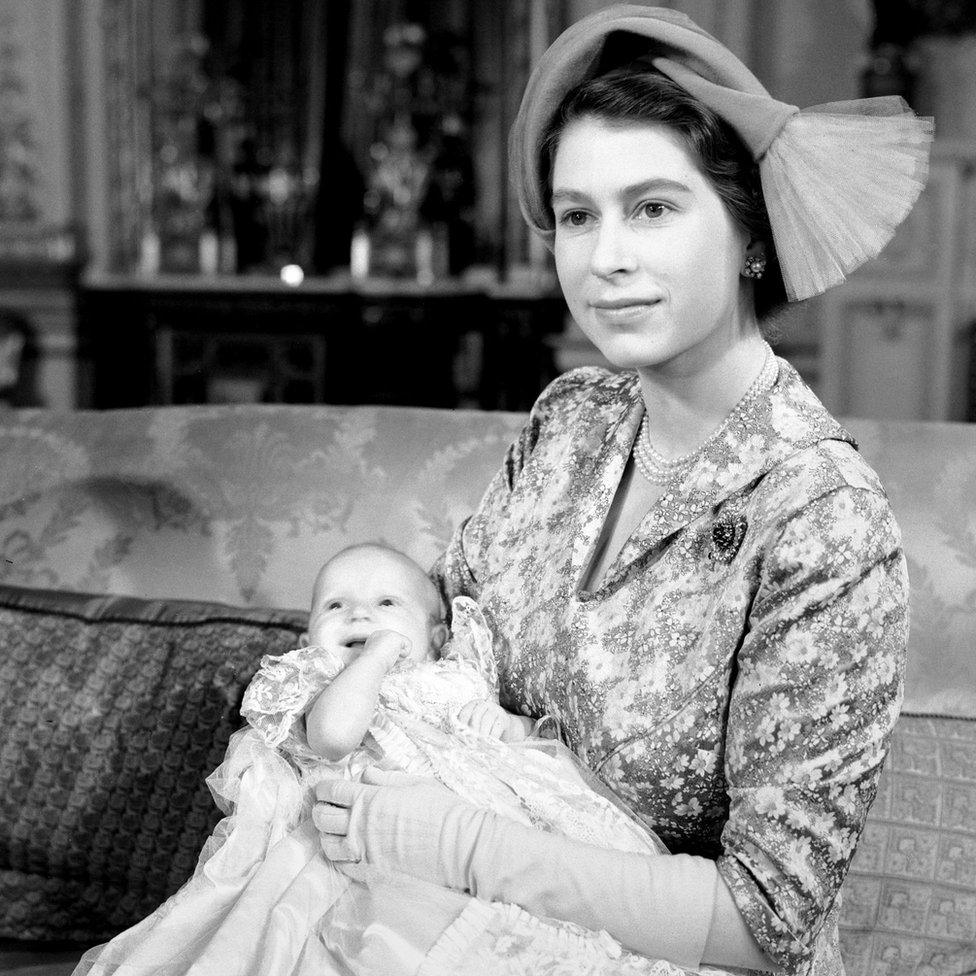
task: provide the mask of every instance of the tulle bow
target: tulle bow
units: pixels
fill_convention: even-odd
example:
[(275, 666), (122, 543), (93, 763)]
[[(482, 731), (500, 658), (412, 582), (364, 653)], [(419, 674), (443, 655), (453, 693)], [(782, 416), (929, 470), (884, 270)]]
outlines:
[(901, 97), (893, 96), (826, 104), (801, 110), (787, 120), (759, 161), (760, 175), (787, 297), (793, 302), (816, 295), (843, 281), (849, 273), (881, 252), (919, 197), (927, 178), (929, 152), (934, 133), (933, 120), (916, 116)]

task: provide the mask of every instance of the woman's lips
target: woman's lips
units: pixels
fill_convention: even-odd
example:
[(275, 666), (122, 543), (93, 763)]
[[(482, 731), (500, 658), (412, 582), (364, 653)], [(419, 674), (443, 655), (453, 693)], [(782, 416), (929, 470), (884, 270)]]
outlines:
[(619, 300), (604, 302), (591, 302), (591, 308), (599, 317), (610, 320), (624, 320), (635, 317), (639, 317), (659, 303), (658, 298), (648, 300)]
[(593, 307), (603, 309), (618, 309), (627, 308), (635, 306), (645, 306), (655, 304), (660, 300), (656, 298), (618, 298), (614, 299), (597, 300), (590, 303)]

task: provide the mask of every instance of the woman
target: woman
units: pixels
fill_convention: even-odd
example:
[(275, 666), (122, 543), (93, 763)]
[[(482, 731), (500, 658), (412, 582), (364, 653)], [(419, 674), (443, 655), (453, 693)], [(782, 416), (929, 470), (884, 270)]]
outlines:
[(560, 377), (543, 393), (476, 513), (460, 527), (434, 572), (448, 598), (464, 593), (480, 601), (497, 635), (503, 704), (516, 713), (557, 717), (569, 745), (660, 834), (673, 856), (612, 854), (498, 820), (425, 783), (382, 777), (323, 788), (315, 815), (328, 856), (389, 868), (608, 932), (628, 948), (678, 964), (838, 973), (837, 896), (871, 803), (901, 697), (907, 629), (907, 582), (899, 534), (878, 479), (792, 368), (771, 354), (758, 321), (783, 302), (820, 293), (880, 250), (921, 191), (931, 126), (883, 100), (804, 113), (774, 100), (730, 52), (672, 10), (620, 5), (584, 19), (556, 40), (530, 80), (511, 139), (523, 211), (531, 226), (552, 244), (561, 285), (574, 318), (619, 373), (583, 368)]

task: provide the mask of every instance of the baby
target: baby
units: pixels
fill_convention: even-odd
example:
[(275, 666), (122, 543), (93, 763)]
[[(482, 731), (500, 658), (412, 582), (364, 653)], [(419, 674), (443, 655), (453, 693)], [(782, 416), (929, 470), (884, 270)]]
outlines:
[(207, 781), (226, 814), (204, 846), (193, 878), (145, 920), (86, 954), (73, 976), (335, 976), (355, 972), (371, 976), (539, 971), (559, 965), (576, 976), (680, 976), (665, 964), (628, 954), (608, 936), (562, 922), (538, 919), (512, 904), (492, 903), (404, 876), (387, 876), (364, 865), (354, 877), (326, 858), (311, 813), (316, 783), (329, 778), (361, 779), (371, 767), (433, 777), (464, 800), (501, 815), (611, 849), (661, 853), (665, 848), (557, 741), (539, 739), (532, 719), (507, 713), (497, 702), (498, 680), (490, 629), (477, 604), (464, 596), (453, 600), (451, 633), (434, 585), (414, 561), (385, 545), (371, 543), (346, 548), (327, 561), (316, 578), (307, 632), (298, 648), (278, 656), (265, 656), (244, 697), (241, 712), (249, 725), (232, 736), (224, 762)]
[[(306, 716), (307, 745), (320, 756), (333, 761), (341, 760), (361, 744), (375, 713), (383, 681), (398, 661), (434, 661), (449, 638), (443, 607), (434, 584), (417, 563), (399, 551), (381, 544), (367, 543), (343, 549), (324, 564), (315, 581), (308, 630), (301, 643), (330, 649), (346, 666), (314, 701)], [(477, 698), (463, 704), (456, 717), (480, 734), (493, 736), (505, 742), (521, 742), (530, 735), (535, 724), (530, 718), (511, 714), (491, 699)]]

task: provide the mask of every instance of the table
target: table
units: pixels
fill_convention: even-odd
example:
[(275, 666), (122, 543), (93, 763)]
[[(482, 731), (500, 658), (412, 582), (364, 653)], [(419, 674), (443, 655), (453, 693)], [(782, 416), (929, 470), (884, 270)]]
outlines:
[(347, 276), (310, 279), (292, 287), (273, 277), (85, 276), (79, 296), (79, 331), (86, 406), (97, 408), (208, 402), (369, 403), (526, 410), (555, 372), (550, 338), (563, 330), (566, 307), (552, 285), (444, 280), (422, 285), (412, 281), (382, 280), (354, 281)]

